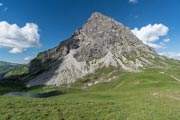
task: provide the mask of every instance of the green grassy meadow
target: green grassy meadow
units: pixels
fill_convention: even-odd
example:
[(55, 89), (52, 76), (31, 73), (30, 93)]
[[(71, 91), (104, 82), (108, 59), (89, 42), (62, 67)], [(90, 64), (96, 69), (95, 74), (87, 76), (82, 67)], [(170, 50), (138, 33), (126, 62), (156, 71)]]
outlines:
[[(47, 87), (44, 86), (25, 89), (24, 90), (30, 93), (43, 92), (55, 90), (61, 90), (64, 94), (58, 96), (46, 98), (32, 98), (18, 97), (0, 96), (0, 120), (180, 120), (180, 82), (172, 78), (171, 75), (172, 75), (180, 79), (180, 72), (179, 74), (180, 67), (175, 66), (164, 69), (165, 68), (154, 68), (146, 69), (141, 72), (135, 73), (129, 73), (118, 70), (113, 70), (112, 68), (100, 70), (81, 79), (77, 82), (69, 87), (55, 87), (51, 86)], [(81, 87), (87, 85), (87, 82), (93, 82), (94, 79), (104, 79), (105, 81), (89, 87), (85, 88)], [(109, 81), (105, 79), (109, 79), (114, 76), (116, 76), (114, 80)], [(3, 87), (1, 87), (0, 91), (2, 92)], [(17, 90), (21, 90), (19, 87)]]

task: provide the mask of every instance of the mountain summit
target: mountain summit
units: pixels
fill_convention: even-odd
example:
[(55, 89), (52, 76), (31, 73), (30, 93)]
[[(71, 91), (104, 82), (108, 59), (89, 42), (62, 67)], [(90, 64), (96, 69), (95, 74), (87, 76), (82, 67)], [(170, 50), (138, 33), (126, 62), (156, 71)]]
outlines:
[(154, 49), (142, 43), (131, 31), (131, 30), (120, 23), (111, 18), (105, 16), (100, 13), (96, 12), (91, 15), (91, 16), (85, 24), (80, 28), (75, 31), (71, 37), (66, 40), (62, 42), (56, 47), (43, 52), (38, 54), (38, 55), (35, 59), (30, 62), (29, 72), (32, 74), (40, 73), (35, 77), (27, 83), (27, 86), (46, 85), (67, 85), (74, 82), (78, 79), (90, 73), (92, 73), (96, 70), (101, 68), (106, 67), (112, 66), (126, 71), (133, 72), (138, 71), (143, 68), (151, 66), (156, 66), (167, 65), (165, 58), (161, 57), (162, 56), (157, 55)]

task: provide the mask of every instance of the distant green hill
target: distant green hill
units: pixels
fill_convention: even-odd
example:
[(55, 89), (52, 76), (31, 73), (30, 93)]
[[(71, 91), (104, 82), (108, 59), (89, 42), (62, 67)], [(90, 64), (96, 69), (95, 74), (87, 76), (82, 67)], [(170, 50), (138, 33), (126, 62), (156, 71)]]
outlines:
[(20, 75), (27, 73), (28, 69), (28, 65), (24, 64), (9, 63), (9, 62), (0, 61), (0, 78), (5, 77), (15, 76)]
[(5, 77), (15, 76), (24, 74), (28, 73), (28, 65), (24, 64), (25, 65), (21, 65), (13, 69), (8, 71), (4, 76)]
[(12, 63), (1, 61), (0, 62), (0, 77), (1, 77), (9, 71), (20, 66), (20, 64)]

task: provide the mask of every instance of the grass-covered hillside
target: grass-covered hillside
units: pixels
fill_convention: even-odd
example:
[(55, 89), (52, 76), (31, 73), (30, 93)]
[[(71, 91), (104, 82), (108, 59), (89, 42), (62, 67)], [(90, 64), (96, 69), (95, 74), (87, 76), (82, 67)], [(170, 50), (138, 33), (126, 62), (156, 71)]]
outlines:
[(4, 76), (3, 75), (7, 73), (9, 71), (21, 65), (17, 64), (11, 63), (0, 61), (0, 78)]
[(27, 74), (28, 72), (28, 65), (26, 64), (22, 65), (21, 65), (13, 69), (8, 71), (5, 75), (4, 77), (8, 77), (20, 75)]
[[(97, 71), (93, 74), (88, 75), (78, 81), (74, 84), (68, 87), (55, 87), (51, 86), (47, 87), (37, 87), (25, 89), (20, 87), (13, 88), (19, 91), (23, 90), (30, 93), (42, 92), (46, 92), (56, 90), (60, 90), (64, 93), (58, 96), (46, 98), (34, 98), (16, 97), (0, 96), (0, 119), (3, 120), (180, 120), (180, 75), (179, 73), (180, 67), (177, 63), (177, 65), (165, 68), (153, 68), (145, 69), (141, 72), (135, 73), (129, 73), (121, 71), (116, 69), (110, 68), (105, 68)], [(22, 85), (15, 83), (20, 86)]]

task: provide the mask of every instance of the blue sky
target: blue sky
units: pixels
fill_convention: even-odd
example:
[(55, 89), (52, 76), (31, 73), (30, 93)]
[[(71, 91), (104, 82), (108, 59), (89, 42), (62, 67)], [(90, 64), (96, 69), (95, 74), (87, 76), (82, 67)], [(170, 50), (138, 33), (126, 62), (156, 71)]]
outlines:
[(105, 15), (111, 17), (127, 26), (137, 34), (137, 37), (142, 38), (146, 44), (153, 45), (158, 45), (156, 49), (158, 53), (169, 56), (175, 58), (180, 59), (180, 47), (179, 49), (180, 42), (179, 37), (180, 39), (180, 23), (179, 25), (180, 17), (180, 0), (15, 0), (0, 0), (0, 61), (6, 61), (20, 63), (27, 63), (29, 59), (35, 57), (38, 52), (54, 47), (67, 38), (78, 28), (82, 26), (87, 20), (93, 12), (100, 12)]

